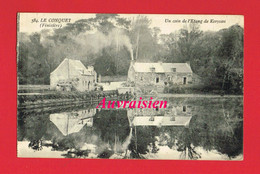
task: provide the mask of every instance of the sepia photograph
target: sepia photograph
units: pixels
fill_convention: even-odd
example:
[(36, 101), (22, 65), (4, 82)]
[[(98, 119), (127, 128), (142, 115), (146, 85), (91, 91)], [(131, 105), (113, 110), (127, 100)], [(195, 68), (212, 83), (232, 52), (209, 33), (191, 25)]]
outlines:
[(184, 160), (229, 160), (240, 161), (244, 159), (243, 146), (243, 131), (244, 57), (244, 15), (186, 15), (164, 14), (118, 14), (86, 13), (17, 13), (17, 158), (79, 158), (112, 159)]

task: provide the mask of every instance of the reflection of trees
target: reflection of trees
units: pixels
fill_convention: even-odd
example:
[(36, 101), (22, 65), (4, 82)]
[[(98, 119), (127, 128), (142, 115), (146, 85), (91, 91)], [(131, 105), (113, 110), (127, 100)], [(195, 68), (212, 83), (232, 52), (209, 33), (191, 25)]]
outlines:
[(242, 139), (243, 135), (242, 134), (243, 130), (242, 126), (242, 122), (236, 124), (230, 123), (229, 124), (230, 127), (227, 127), (225, 119), (221, 116), (220, 115), (213, 117), (211, 116), (213, 115), (203, 115), (199, 116), (194, 116), (190, 127), (191, 135), (191, 142), (195, 147), (200, 146), (204, 149), (209, 151), (214, 149), (222, 153), (222, 154), (226, 154), (230, 157), (234, 157), (239, 154), (242, 153), (242, 143), (243, 143)]
[(243, 109), (243, 101), (239, 98), (230, 98), (226, 100), (220, 99), (202, 100), (200, 104), (197, 108), (196, 115), (194, 115), (190, 123), (191, 138), (191, 142), (195, 147), (200, 146), (209, 151), (212, 150), (216, 150), (230, 157), (234, 157), (242, 153), (243, 145)]
[(28, 114), (22, 112), (18, 117), (18, 123), (20, 124), (18, 127), (18, 140), (22, 140), (25, 139), (30, 141), (29, 145), (27, 146), (35, 150), (42, 150), (42, 139), (47, 129), (48, 117), (45, 115), (47, 114), (39, 113), (37, 116), (33, 114), (29, 115), (26, 115)]
[(113, 151), (108, 149), (104, 149), (98, 156), (98, 158), (109, 158), (111, 155), (112, 157)]
[(216, 140), (216, 144), (215, 148), (220, 152), (229, 156), (229, 158), (235, 157), (241, 154), (243, 149), (243, 123), (241, 122), (239, 122), (233, 130), (234, 134), (226, 136), (225, 135), (221, 136), (221, 134)]
[(176, 146), (176, 141), (177, 143), (178, 139), (184, 128), (185, 127), (171, 126), (168, 126), (160, 128), (160, 134), (159, 141), (159, 145), (166, 145), (170, 148), (174, 148), (172, 147)]
[(182, 152), (180, 156), (181, 159), (197, 159), (201, 158), (201, 155), (195, 151), (195, 147), (193, 146), (191, 142), (192, 142), (192, 137), (189, 129), (184, 129), (180, 136), (179, 137), (177, 145), (178, 149), (177, 150)]
[(84, 158), (88, 157), (90, 151), (88, 150), (76, 150), (74, 151), (69, 151), (65, 154), (61, 155), (64, 156), (67, 158)]
[(33, 140), (31, 141), (30, 142), (28, 146), (29, 147), (35, 150), (39, 150), (37, 151), (42, 150), (42, 140)]
[(129, 123), (127, 116), (126, 110), (102, 110), (96, 114), (93, 125), (95, 129), (95, 132), (100, 135), (101, 139), (105, 142), (110, 142), (108, 143), (114, 146), (116, 142), (120, 142), (123, 143), (128, 135), (129, 135), (130, 130)]
[[(170, 148), (177, 148), (177, 150), (182, 152), (180, 157), (183, 159), (197, 159), (201, 157), (199, 153), (196, 151), (196, 147), (201, 147), (207, 151), (216, 150), (222, 154), (226, 154), (230, 158), (236, 157), (242, 153), (243, 145), (243, 110), (240, 108), (243, 108), (243, 104), (241, 98), (215, 99), (205, 99), (201, 98), (198, 103), (198, 99), (195, 99), (187, 101), (189, 105), (193, 105), (193, 101), (196, 108), (192, 110), (194, 114), (191, 120), (188, 128), (178, 127), (164, 127), (160, 128), (159, 145), (166, 145)], [(180, 101), (177, 99), (175, 103)]]
[(149, 153), (155, 153), (160, 149), (155, 145), (156, 140), (155, 136), (158, 135), (158, 128), (154, 126), (150, 126), (148, 127), (135, 127), (135, 135), (132, 139), (130, 144), (128, 148), (131, 152), (130, 156), (132, 157), (130, 158), (144, 158), (142, 155)]
[(181, 127), (176, 127), (172, 126), (170, 127), (164, 127), (160, 129), (160, 133), (159, 144), (163, 145), (167, 145), (170, 148), (174, 148), (176, 147), (178, 152), (179, 151), (182, 152), (180, 156), (181, 159), (197, 159), (201, 158), (200, 154), (195, 151), (195, 146), (192, 145), (192, 140), (193, 138), (191, 133), (192, 133), (189, 128)]

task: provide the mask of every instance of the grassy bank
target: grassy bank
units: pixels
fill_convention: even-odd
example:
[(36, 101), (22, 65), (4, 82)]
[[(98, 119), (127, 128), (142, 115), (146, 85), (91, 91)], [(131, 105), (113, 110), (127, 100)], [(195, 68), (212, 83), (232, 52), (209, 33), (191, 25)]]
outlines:
[(231, 90), (228, 91), (217, 88), (213, 86), (194, 85), (187, 85), (185, 86), (166, 86), (163, 91), (164, 93), (177, 94), (210, 94), (225, 95), (229, 94), (236, 95), (243, 95), (243, 93), (241, 91)]

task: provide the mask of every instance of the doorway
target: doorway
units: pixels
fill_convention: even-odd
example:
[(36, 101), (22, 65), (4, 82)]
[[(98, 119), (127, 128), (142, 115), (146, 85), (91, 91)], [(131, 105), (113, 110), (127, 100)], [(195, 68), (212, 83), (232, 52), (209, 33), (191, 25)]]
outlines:
[(183, 79), (183, 84), (186, 84), (187, 82), (187, 78), (185, 76)]

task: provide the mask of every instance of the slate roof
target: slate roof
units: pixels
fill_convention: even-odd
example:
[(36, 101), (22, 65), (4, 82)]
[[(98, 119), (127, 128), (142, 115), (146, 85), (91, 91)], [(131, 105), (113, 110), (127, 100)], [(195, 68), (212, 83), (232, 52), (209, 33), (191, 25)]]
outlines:
[(143, 63), (135, 62), (133, 65), (135, 72), (152, 72), (152, 69), (150, 68), (154, 68), (154, 72), (159, 73), (161, 73), (172, 72), (172, 68), (176, 68), (176, 72), (187, 73), (192, 73), (192, 71), (190, 65), (187, 63)]

